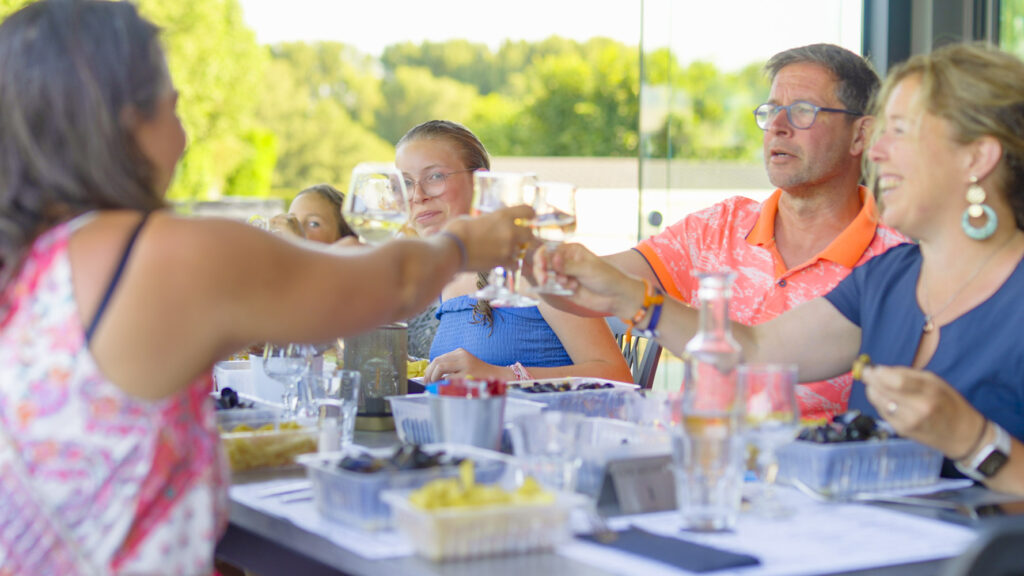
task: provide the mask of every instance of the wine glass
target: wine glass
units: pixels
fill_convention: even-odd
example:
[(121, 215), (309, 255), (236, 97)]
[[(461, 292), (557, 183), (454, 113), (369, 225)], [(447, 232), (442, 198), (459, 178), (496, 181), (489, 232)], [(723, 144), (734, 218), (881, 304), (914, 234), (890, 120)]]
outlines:
[(291, 343), (285, 344), (277, 344), (269, 343), (265, 346), (262, 360), (264, 371), (267, 376), (281, 383), (285, 388), (282, 398), (286, 417), (306, 416), (305, 412), (310, 408), (307, 394), (300, 394), (299, 384), (310, 368), (312, 360), (312, 351), (303, 345)]
[[(535, 193), (535, 176), (531, 174), (481, 171), (476, 171), (474, 175), (474, 199), (473, 206), (475, 213), (485, 213), (522, 204), (531, 204)], [(526, 250), (521, 250), (518, 257), (516, 269), (510, 272), (502, 267), (493, 268), (488, 277), (488, 285), (474, 294), (476, 298), (490, 301), (492, 307), (526, 307), (535, 306), (540, 302), (517, 293), (519, 272)]]
[[(573, 184), (561, 182), (538, 182), (536, 188), (533, 205), (535, 216), (532, 222), (534, 234), (543, 241), (549, 253), (576, 231), (576, 188)], [(545, 283), (537, 288), (535, 292), (560, 295), (573, 295), (572, 291), (558, 283), (554, 274), (549, 274)]]
[(799, 429), (799, 410), (796, 398), (797, 366), (792, 364), (746, 364), (738, 367), (738, 375), (741, 386), (746, 392), (746, 416), (748, 447), (756, 452), (756, 468), (763, 487), (762, 491), (751, 499), (752, 511), (764, 517), (781, 518), (789, 515), (793, 512), (776, 499), (773, 488), (778, 469), (777, 449), (793, 440)]
[(254, 214), (247, 219), (247, 223), (257, 228), (265, 231), (269, 230), (269, 220), (265, 216), (258, 214)]
[(408, 221), (409, 213), (407, 201), (407, 192), (401, 172), (391, 164), (369, 163), (360, 163), (353, 170), (348, 194), (345, 198), (342, 214), (348, 224), (365, 242), (372, 244), (380, 244), (394, 237)]

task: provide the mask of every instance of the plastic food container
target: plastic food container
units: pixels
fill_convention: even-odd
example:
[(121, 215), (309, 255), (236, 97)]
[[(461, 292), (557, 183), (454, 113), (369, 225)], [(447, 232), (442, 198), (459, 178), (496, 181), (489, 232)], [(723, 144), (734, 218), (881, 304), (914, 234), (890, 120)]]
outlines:
[[(366, 451), (375, 457), (386, 458), (394, 453), (393, 449), (367, 449), (357, 446), (352, 446), (340, 452), (304, 455), (299, 457), (299, 461), (306, 469), (311, 482), (315, 504), (321, 516), (367, 531), (386, 529), (392, 527), (391, 508), (380, 498), (383, 492), (389, 490), (413, 490), (437, 478), (456, 477), (460, 472), (457, 464), (417, 470), (389, 471), (362, 473), (342, 469), (338, 465), (345, 456), (355, 456)], [(511, 459), (499, 453), (469, 446), (442, 444), (423, 445), (423, 450), (432, 453), (442, 451), (452, 456), (473, 459), (476, 482), (484, 484), (499, 482), (510, 482), (514, 471)]]
[(587, 418), (579, 424), (577, 451), (580, 464), (577, 474), (576, 491), (592, 497), (598, 497), (603, 482), (608, 462), (613, 460), (647, 456), (670, 455), (672, 451), (670, 432), (666, 430), (657, 430), (625, 421), (602, 418)]
[[(428, 444), (437, 440), (434, 434), (429, 397), (429, 393), (403, 396), (390, 396), (391, 407), (399, 440), (404, 443), (417, 444)], [(520, 415), (538, 413), (546, 407), (543, 403), (521, 398), (510, 398), (506, 398), (504, 417), (506, 422), (510, 422)]]
[(908, 439), (890, 439), (826, 444), (798, 440), (778, 450), (779, 476), (780, 482), (788, 482), (795, 477), (809, 487), (830, 496), (842, 496), (859, 492), (887, 490), (931, 484), (937, 481), (941, 468), (943, 456), (936, 450)]
[[(282, 421), (281, 408), (272, 404), (262, 403), (256, 400), (253, 408), (240, 408), (217, 411), (216, 415), (222, 443), (232, 471), (236, 473), (270, 469), (281, 469), (297, 467), (295, 456), (317, 451), (318, 431), (315, 419), (306, 419), (294, 421)], [(239, 395), (243, 401), (254, 401), (248, 397)]]
[(435, 561), (455, 560), (552, 549), (570, 538), (569, 511), (582, 501), (574, 494), (556, 493), (556, 502), (548, 504), (485, 507), (477, 508), (453, 508), (426, 511), (413, 506), (408, 501), (408, 491), (384, 493), (384, 499), (392, 507), (396, 527), (413, 545), (418, 554)]
[[(585, 377), (572, 377), (514, 382), (509, 382), (524, 388), (547, 383), (555, 384), (568, 383), (572, 389), (565, 392), (551, 392), (531, 393), (520, 389), (508, 388), (508, 395), (515, 398), (526, 399), (545, 404), (549, 410), (579, 413), (587, 416), (623, 419), (627, 416), (630, 396), (634, 394), (639, 387), (635, 384)], [(613, 388), (607, 388), (588, 390), (577, 390), (580, 384), (611, 384)]]

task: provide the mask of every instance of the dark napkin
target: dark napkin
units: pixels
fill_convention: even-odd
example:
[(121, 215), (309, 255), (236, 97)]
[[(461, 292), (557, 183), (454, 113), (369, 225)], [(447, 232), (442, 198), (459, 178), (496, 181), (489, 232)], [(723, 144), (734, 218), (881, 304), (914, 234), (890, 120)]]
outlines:
[(616, 532), (617, 538), (611, 542), (602, 542), (593, 536), (587, 535), (578, 537), (586, 541), (620, 550), (686, 570), (699, 573), (760, 564), (759, 560), (752, 556), (730, 552), (674, 538), (654, 534), (634, 527)]

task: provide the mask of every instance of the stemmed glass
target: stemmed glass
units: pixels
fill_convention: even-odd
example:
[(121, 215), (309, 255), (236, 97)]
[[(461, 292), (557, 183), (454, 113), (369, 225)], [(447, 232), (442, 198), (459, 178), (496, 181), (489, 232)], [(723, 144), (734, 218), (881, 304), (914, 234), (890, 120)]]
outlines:
[(345, 199), (341, 214), (354, 231), (366, 242), (372, 244), (380, 244), (394, 237), (408, 221), (409, 213), (407, 192), (401, 172), (392, 165), (376, 163), (360, 163), (353, 170), (348, 194)]
[[(474, 173), (474, 197), (473, 208), (475, 213), (485, 213), (522, 204), (532, 204), (535, 188), (535, 176), (531, 174), (478, 171)], [(517, 293), (519, 272), (525, 253), (524, 249), (519, 255), (516, 269), (510, 273), (502, 267), (493, 268), (488, 277), (488, 285), (474, 294), (476, 298), (489, 301), (493, 307), (526, 307), (535, 306), (540, 302)]]
[(279, 344), (268, 343), (264, 348), (264, 352), (262, 360), (264, 371), (267, 376), (281, 383), (285, 388), (282, 398), (286, 417), (308, 416), (311, 409), (308, 393), (300, 394), (299, 385), (303, 378), (311, 368), (313, 351), (307, 346), (293, 343)]
[[(576, 188), (573, 184), (561, 182), (538, 182), (536, 188), (533, 205), (535, 216), (532, 223), (535, 235), (543, 241), (549, 253), (576, 231)], [(572, 291), (558, 283), (553, 274), (549, 274), (545, 283), (537, 287), (535, 292), (560, 295), (573, 295)]]
[(746, 364), (738, 367), (739, 380), (746, 392), (746, 421), (749, 446), (756, 450), (758, 475), (764, 485), (762, 491), (752, 499), (752, 511), (762, 516), (774, 518), (787, 517), (792, 511), (780, 503), (775, 496), (773, 488), (778, 469), (777, 449), (793, 440), (799, 429), (799, 410), (796, 399), (797, 367), (792, 364)]

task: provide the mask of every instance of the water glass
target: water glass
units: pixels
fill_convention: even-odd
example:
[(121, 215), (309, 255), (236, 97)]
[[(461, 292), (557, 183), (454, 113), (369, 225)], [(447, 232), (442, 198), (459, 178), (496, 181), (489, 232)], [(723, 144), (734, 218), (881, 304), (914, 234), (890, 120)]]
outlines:
[(785, 518), (793, 512), (783, 505), (774, 495), (773, 487), (778, 468), (777, 449), (794, 439), (799, 429), (799, 410), (796, 398), (797, 366), (793, 364), (745, 364), (738, 368), (739, 380), (746, 393), (746, 430), (749, 452), (755, 456), (755, 467), (764, 490), (752, 497), (752, 511), (760, 516), (774, 518)]
[(526, 415), (515, 419), (512, 424), (511, 433), (514, 454), (524, 463), (524, 473), (533, 477), (543, 485), (556, 490), (572, 491), (576, 489), (577, 474), (581, 463), (579, 456), (580, 430), (585, 418), (580, 414), (555, 411), (546, 411), (538, 414)]
[(320, 428), (320, 451), (337, 451), (353, 443), (356, 416), (358, 408), (361, 375), (357, 370), (325, 369), (322, 373), (310, 375), (308, 378), (319, 397), (315, 401)]
[(685, 529), (697, 531), (720, 531), (733, 529), (740, 510), (744, 473), (745, 440), (742, 428), (742, 419), (745, 407), (742, 385), (736, 377), (697, 378), (687, 382), (682, 410), (682, 426), (673, 430), (673, 467), (676, 477), (677, 501)]

